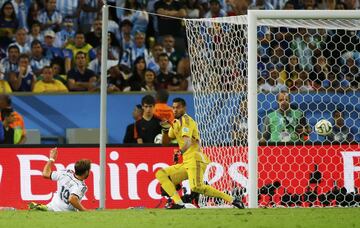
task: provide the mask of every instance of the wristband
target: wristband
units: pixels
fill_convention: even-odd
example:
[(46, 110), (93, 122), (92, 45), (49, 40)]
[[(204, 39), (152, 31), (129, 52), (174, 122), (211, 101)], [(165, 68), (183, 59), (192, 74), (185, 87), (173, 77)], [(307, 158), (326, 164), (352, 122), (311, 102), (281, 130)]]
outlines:
[(51, 162), (55, 162), (55, 159), (51, 158), (50, 157), (48, 161)]
[(169, 131), (169, 129), (162, 129), (161, 132), (164, 133), (168, 133)]

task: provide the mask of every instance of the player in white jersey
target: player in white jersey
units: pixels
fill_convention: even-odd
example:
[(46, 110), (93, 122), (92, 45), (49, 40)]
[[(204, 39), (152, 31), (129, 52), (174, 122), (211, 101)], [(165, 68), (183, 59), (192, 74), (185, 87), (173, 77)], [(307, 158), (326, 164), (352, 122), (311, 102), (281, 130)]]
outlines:
[(59, 211), (86, 211), (86, 208), (82, 207), (81, 201), (87, 191), (87, 187), (83, 181), (89, 176), (91, 164), (90, 160), (83, 159), (76, 162), (74, 167), (75, 171), (70, 170), (56, 171), (52, 171), (52, 165), (55, 161), (57, 157), (57, 148), (55, 148), (50, 150), (50, 157), (43, 169), (43, 177), (57, 182), (57, 191), (53, 194), (53, 198), (49, 204), (45, 205), (38, 204), (33, 202), (29, 204), (29, 208), (38, 210)]

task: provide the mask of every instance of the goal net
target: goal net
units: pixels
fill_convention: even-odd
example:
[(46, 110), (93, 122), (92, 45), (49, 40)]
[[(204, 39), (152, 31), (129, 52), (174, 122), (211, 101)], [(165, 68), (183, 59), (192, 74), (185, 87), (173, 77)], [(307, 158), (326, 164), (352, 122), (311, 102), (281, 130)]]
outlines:
[[(194, 90), (195, 116), (200, 131), (202, 147), (212, 161), (207, 170), (204, 178), (206, 183), (235, 196), (240, 196), (247, 203), (249, 194), (248, 133), (250, 126), (248, 120), (251, 115), (257, 115), (257, 175), (257, 187), (256, 195), (259, 207), (328, 206), (357, 206), (360, 202), (358, 191), (360, 184), (360, 135), (359, 131), (360, 121), (359, 87), (360, 73), (360, 19), (257, 19), (257, 36), (252, 41), (248, 40), (248, 24), (246, 15), (237, 17), (193, 20), (186, 20), (187, 41), (191, 64), (191, 73)], [(249, 42), (256, 42), (257, 52), (256, 75), (248, 75)], [(202, 206), (225, 206), (221, 200), (202, 196), (200, 202)], [(251, 98), (248, 94), (249, 77), (256, 77), (258, 94)], [(324, 118), (332, 124), (317, 132), (314, 125)], [(253, 99), (257, 104), (257, 113), (248, 113), (248, 101)]]

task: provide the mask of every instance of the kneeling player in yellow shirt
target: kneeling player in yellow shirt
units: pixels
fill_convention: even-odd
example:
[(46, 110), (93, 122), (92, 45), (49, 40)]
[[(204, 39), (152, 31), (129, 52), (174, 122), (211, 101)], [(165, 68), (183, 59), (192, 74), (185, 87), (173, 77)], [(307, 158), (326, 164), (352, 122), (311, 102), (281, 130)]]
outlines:
[(175, 98), (173, 101), (173, 110), (176, 118), (167, 132), (163, 132), (163, 144), (167, 145), (169, 141), (176, 138), (180, 148), (178, 153), (183, 156), (183, 163), (174, 165), (160, 170), (156, 172), (156, 177), (164, 191), (176, 202), (168, 209), (177, 209), (186, 208), (178, 193), (175, 186), (179, 184), (184, 180), (188, 179), (191, 191), (206, 195), (207, 196), (221, 198), (238, 208), (244, 208), (243, 203), (238, 199), (234, 199), (229, 195), (214, 188), (208, 185), (205, 185), (203, 181), (203, 176), (207, 166), (210, 162), (209, 158), (202, 152), (199, 141), (200, 139), (198, 128), (196, 123), (190, 116), (186, 114), (186, 102), (181, 98)]

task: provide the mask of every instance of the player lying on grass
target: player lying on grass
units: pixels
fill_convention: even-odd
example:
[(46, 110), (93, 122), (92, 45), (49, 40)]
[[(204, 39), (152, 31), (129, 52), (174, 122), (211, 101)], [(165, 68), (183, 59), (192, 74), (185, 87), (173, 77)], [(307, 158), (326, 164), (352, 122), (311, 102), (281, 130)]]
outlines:
[(166, 129), (163, 132), (163, 144), (169, 144), (170, 140), (176, 138), (180, 148), (175, 155), (175, 161), (178, 156), (183, 156), (183, 162), (180, 164), (176, 164), (158, 171), (155, 174), (157, 179), (160, 183), (163, 190), (176, 202), (168, 208), (171, 209), (177, 209), (186, 208), (178, 193), (175, 186), (179, 184), (184, 180), (188, 179), (191, 191), (206, 195), (206, 196), (222, 198), (222, 199), (238, 208), (244, 208), (244, 206), (240, 199), (233, 199), (233, 197), (210, 186), (203, 183), (203, 176), (207, 166), (210, 162), (209, 158), (202, 152), (199, 141), (200, 140), (198, 128), (196, 123), (190, 116), (186, 114), (186, 102), (181, 98), (175, 98), (173, 101), (173, 110), (176, 118), (172, 124), (161, 124)]
[(50, 203), (46, 205), (38, 204), (33, 202), (29, 204), (29, 208), (34, 210), (55, 211), (86, 211), (86, 207), (82, 206), (81, 201), (87, 191), (87, 187), (83, 180), (88, 178), (90, 172), (91, 164), (90, 160), (83, 159), (76, 162), (74, 167), (75, 171), (70, 170), (56, 171), (52, 171), (52, 166), (56, 159), (58, 152), (56, 147), (50, 150), (50, 157), (43, 169), (43, 173), (42, 174), (44, 178), (54, 180), (52, 181), (57, 181), (57, 191), (53, 195), (53, 197)]

